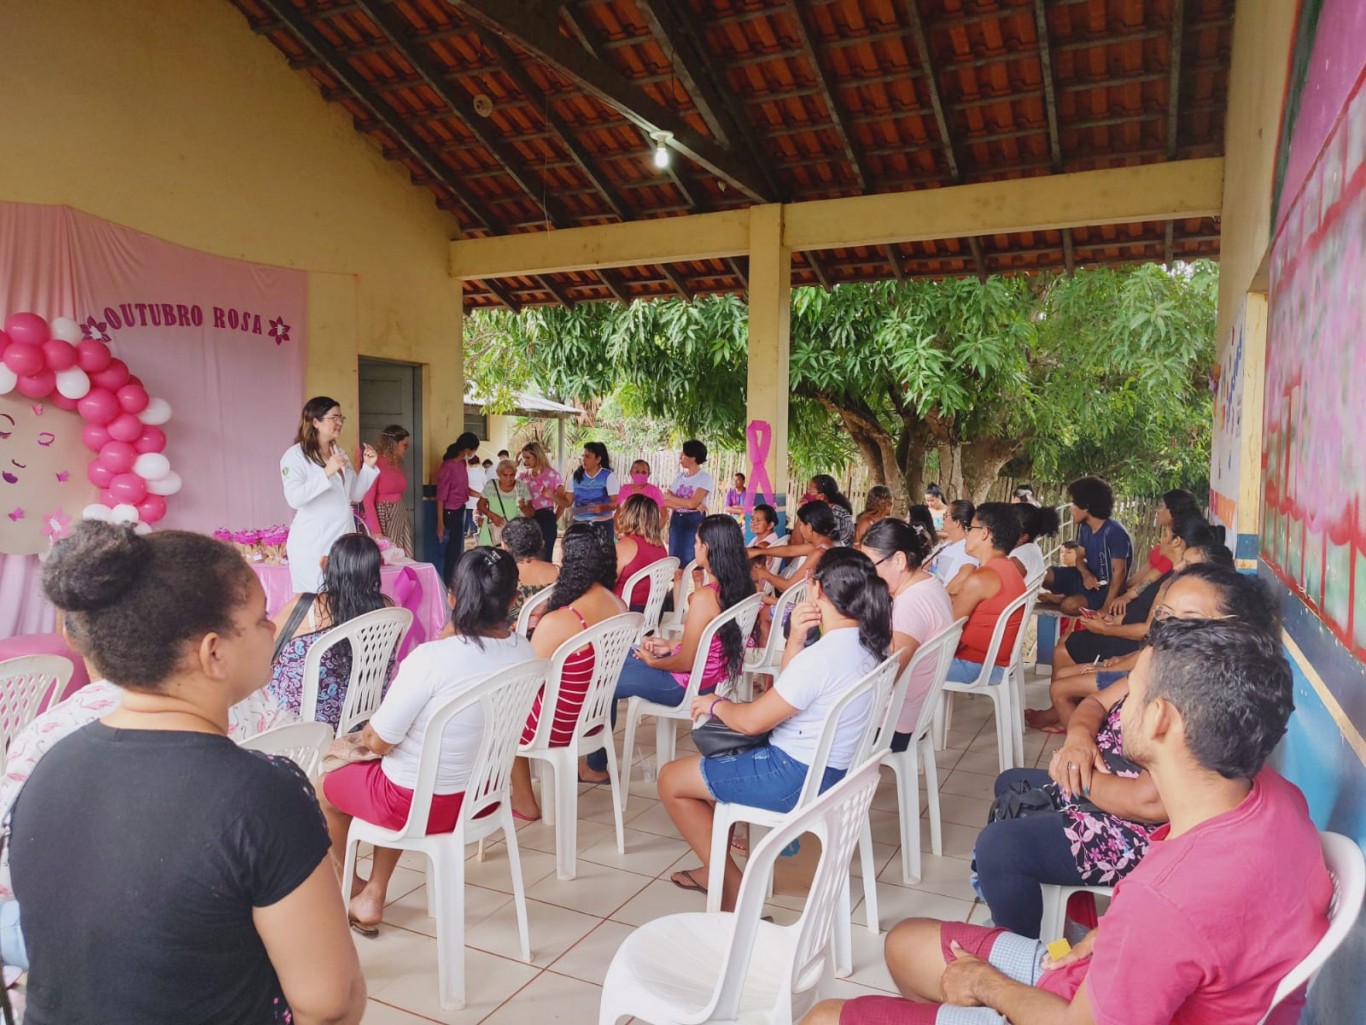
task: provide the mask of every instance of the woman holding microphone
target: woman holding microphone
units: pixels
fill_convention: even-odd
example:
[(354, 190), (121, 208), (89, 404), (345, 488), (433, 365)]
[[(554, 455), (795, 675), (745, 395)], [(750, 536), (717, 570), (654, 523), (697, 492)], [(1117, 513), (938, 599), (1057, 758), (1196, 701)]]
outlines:
[(303, 408), (295, 444), (284, 453), (280, 463), (285, 499), (295, 511), (286, 548), (294, 593), (318, 592), (322, 579), (321, 561), (338, 538), (355, 530), (352, 503), (359, 502), (378, 477), (376, 449), (367, 444), (362, 447), (363, 467), (357, 473), (337, 441), (345, 421), (338, 402), (327, 396), (312, 398)]

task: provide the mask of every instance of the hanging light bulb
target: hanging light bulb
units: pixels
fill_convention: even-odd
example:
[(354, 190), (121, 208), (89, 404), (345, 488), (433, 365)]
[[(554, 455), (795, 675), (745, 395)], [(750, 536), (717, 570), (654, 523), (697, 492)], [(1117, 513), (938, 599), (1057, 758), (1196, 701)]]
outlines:
[(672, 140), (673, 136), (671, 132), (663, 131), (656, 131), (650, 133), (655, 145), (653, 160), (654, 166), (661, 171), (669, 167), (671, 160), (671, 155), (668, 145)]

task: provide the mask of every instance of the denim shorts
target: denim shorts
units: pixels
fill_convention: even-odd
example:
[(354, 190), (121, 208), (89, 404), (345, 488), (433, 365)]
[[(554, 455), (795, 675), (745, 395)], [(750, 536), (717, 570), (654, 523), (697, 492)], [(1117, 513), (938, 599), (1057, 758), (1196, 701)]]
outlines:
[(1129, 675), (1128, 671), (1113, 671), (1103, 670), (1095, 672), (1096, 684), (1098, 690), (1103, 690)]
[[(767, 744), (735, 754), (701, 759), (701, 772), (705, 783), (713, 798), (719, 802), (742, 804), (777, 812), (786, 812), (795, 807), (807, 778), (808, 766), (793, 759), (780, 748)], [(821, 793), (845, 777), (847, 770), (827, 768), (820, 787)]]
[(1074, 567), (1057, 566), (1052, 567), (1053, 579), (1047, 589), (1052, 593), (1064, 596), (1083, 596), (1087, 607), (1097, 611), (1105, 602), (1108, 592), (1108, 587), (1104, 584), (1094, 590), (1087, 589), (1084, 585), (1080, 570)]

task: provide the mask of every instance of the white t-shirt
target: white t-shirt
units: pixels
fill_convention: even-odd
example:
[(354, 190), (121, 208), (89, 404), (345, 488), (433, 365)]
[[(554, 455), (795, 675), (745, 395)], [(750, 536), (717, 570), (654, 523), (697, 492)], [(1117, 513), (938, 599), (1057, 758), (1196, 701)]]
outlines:
[(465, 505), (467, 509), (476, 510), (484, 488), (492, 474), (481, 466), (470, 465), (468, 469), (468, 480), (470, 497)]
[[(446, 701), (464, 691), (493, 672), (536, 658), (530, 642), (515, 633), (504, 639), (482, 638), (482, 651), (472, 639), (458, 636), (419, 645), (400, 663), (397, 675), (369, 724), (384, 742), (397, 745), (382, 759), (382, 770), (392, 783), (410, 789), (415, 788), (424, 733), (433, 712)], [(483, 711), (477, 705), (452, 719), (445, 729), (435, 791), (438, 795), (464, 792), (474, 765), (484, 727)]]
[[(815, 756), (822, 727), (831, 708), (850, 688), (875, 668), (881, 662), (860, 645), (857, 627), (830, 631), (816, 643), (797, 654), (774, 683), (780, 697), (799, 711), (773, 728), (769, 744), (780, 748), (793, 759), (809, 766)], [(846, 709), (841, 717), (829, 757), (828, 768), (848, 769), (870, 714), (871, 698), (867, 695)]]
[[(914, 584), (894, 598), (892, 610), (892, 630), (910, 636), (923, 643), (953, 622), (952, 602), (943, 584), (935, 577)], [(914, 730), (925, 698), (933, 682), (936, 665), (931, 661), (923, 662), (909, 682), (905, 699), (896, 726), (896, 732), (908, 733)]]
[(953, 580), (964, 565), (978, 566), (980, 561), (966, 553), (965, 540), (961, 539), (947, 545), (940, 553), (930, 568), (936, 577), (946, 586)]
[(1032, 541), (1017, 547), (1009, 553), (1009, 557), (1018, 560), (1025, 567), (1024, 577), (1026, 581), (1034, 577), (1043, 575), (1046, 570), (1046, 563), (1040, 547), (1036, 542)]
[(707, 513), (708, 503), (716, 498), (716, 486), (713, 476), (703, 469), (699, 468), (692, 476), (687, 476), (681, 470), (675, 477), (670, 487), (670, 491), (677, 497), (683, 499), (690, 499), (696, 490), (702, 489), (707, 492), (706, 498), (701, 506), (695, 512)]

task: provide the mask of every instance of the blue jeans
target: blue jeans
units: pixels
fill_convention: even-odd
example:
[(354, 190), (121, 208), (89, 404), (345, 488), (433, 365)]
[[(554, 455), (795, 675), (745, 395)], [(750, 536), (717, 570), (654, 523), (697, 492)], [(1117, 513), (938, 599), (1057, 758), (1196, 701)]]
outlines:
[[(981, 674), (982, 664), (955, 657), (951, 663), (947, 676), (947, 680), (961, 683), (971, 683), (977, 680)], [(996, 666), (992, 670), (988, 681), (994, 685), (1000, 683), (1004, 667)]]
[(20, 914), (20, 906), (16, 900), (0, 901), (0, 956), (6, 964), (27, 970), (29, 966), (24, 938), (21, 931)]
[[(669, 671), (650, 667), (633, 651), (627, 658), (615, 690), (614, 699), (610, 707), (612, 728), (617, 724), (617, 700), (633, 697), (639, 697), (661, 705), (678, 706), (686, 692)], [(600, 749), (587, 755), (587, 763), (590, 769), (600, 772), (607, 769), (606, 751)]]
[[(975, 860), (978, 884), (996, 925), (1024, 937), (1039, 938), (1043, 908), (1041, 884), (1081, 885), (1083, 881), (1065, 831), (1066, 815), (1045, 812), (1020, 818), (999, 820), (983, 828), (975, 845)], [(1050, 781), (1044, 770), (1013, 769), (1000, 774), (994, 784), (997, 797), (1019, 779), (1039, 788)]]
[[(731, 755), (702, 758), (700, 770), (705, 784), (713, 798), (722, 803), (738, 803), (777, 812), (787, 812), (794, 808), (808, 777), (809, 767), (793, 758), (780, 748), (768, 743)], [(844, 778), (848, 770), (827, 767), (821, 782), (820, 793)]]
[(671, 514), (669, 528), (669, 554), (679, 559), (681, 567), (685, 567), (694, 560), (697, 532), (704, 517), (700, 511), (675, 511)]

